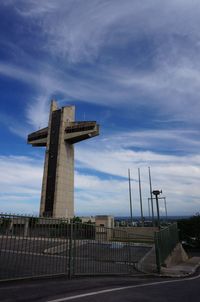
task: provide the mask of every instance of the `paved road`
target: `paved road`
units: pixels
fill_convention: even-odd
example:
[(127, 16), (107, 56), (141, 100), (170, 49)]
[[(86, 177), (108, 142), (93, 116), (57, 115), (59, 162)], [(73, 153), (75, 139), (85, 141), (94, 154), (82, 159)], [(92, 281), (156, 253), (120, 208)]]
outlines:
[(22, 302), (26, 301), (51, 302), (62, 302), (66, 301), (87, 302), (97, 302), (101, 301), (112, 302), (124, 301), (143, 302), (193, 302), (199, 301), (200, 291), (200, 270), (195, 276), (184, 279), (166, 279), (147, 276), (123, 277), (112, 278), (108, 277), (88, 278), (72, 280), (65, 280), (64, 278), (44, 280), (21, 281), (10, 283), (0, 284), (0, 302)]

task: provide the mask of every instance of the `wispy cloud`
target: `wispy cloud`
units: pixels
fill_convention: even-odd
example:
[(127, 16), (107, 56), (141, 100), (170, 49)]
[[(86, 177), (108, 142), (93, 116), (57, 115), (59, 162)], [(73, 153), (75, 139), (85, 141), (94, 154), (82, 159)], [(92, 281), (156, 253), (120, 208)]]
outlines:
[(9, 131), (15, 134), (20, 137), (25, 138), (27, 135), (30, 129), (22, 123), (12, 116), (2, 112), (1, 114), (0, 112), (0, 124), (9, 129)]
[[(26, 42), (13, 44), (8, 38), (6, 44), (15, 58), (11, 63), (0, 63), (0, 70), (1, 74), (23, 81), (36, 88), (35, 97), (29, 103), (27, 113), (30, 122), (31, 108), (37, 108), (38, 114), (45, 123), (46, 118), (43, 114), (46, 100), (38, 104), (44, 95), (48, 96), (61, 94), (65, 98), (119, 108), (123, 102), (124, 106), (129, 106), (129, 110), (133, 112), (139, 106), (151, 107), (160, 116), (165, 119), (171, 117), (181, 121), (198, 122), (199, 102), (199, 84), (200, 80), (199, 65), (200, 36), (199, 31), (199, 17), (200, 5), (198, 1), (189, 1), (171, 0), (164, 3), (160, 1), (111, 1), (62, 1), (44, 1), (40, 2), (19, 0), (16, 4), (16, 1), (3, 1), (1, 5), (7, 5), (23, 24), (20, 34), (27, 34), (25, 25), (30, 24), (28, 35), (32, 35), (37, 42), (37, 56)], [(28, 65), (28, 67), (24, 67), (24, 56)], [(35, 26), (40, 28), (35, 36)], [(56, 23), (51, 21), (57, 19)], [(16, 50), (18, 55), (14, 56)]]
[(21, 80), (22, 82), (26, 82), (31, 83), (29, 82), (35, 83), (37, 80), (38, 82), (37, 78), (36, 73), (32, 72), (33, 71), (26, 70), (18, 66), (11, 64), (7, 63), (7, 64), (3, 62), (0, 62), (0, 72), (2, 75), (17, 79), (17, 80)]
[(48, 120), (50, 103), (49, 96), (45, 95), (42, 95), (35, 99), (34, 102), (32, 101), (27, 105), (26, 112), (27, 122), (36, 130), (39, 128), (46, 127), (48, 124)]
[[(1, 192), (4, 190), (8, 192), (12, 192), (12, 189), (14, 185), (16, 191), (16, 187), (23, 188), (24, 191), (27, 188), (28, 191), (31, 190), (31, 192), (35, 189), (36, 191), (37, 186), (41, 184), (42, 170), (41, 162), (24, 156), (1, 156), (0, 159), (0, 164), (1, 168), (0, 170), (1, 188)], [(10, 187), (6, 187), (4, 186), (9, 186)]]
[(35, 160), (24, 156), (0, 156), (0, 192), (0, 199), (1, 211), (7, 212), (20, 213), (30, 213), (28, 214), (38, 213), (41, 186), (42, 172), (42, 164), (39, 160)]
[[(88, 146), (77, 146), (76, 155), (77, 161), (77, 167), (81, 169), (87, 168), (97, 172), (105, 173), (111, 177), (119, 176), (124, 178), (121, 180), (116, 180), (123, 185), (122, 194), (119, 199), (123, 200), (127, 198), (126, 186), (127, 172), (128, 168), (131, 168), (134, 181), (134, 192), (136, 200), (136, 211), (139, 212), (139, 203), (137, 177), (137, 168), (141, 166), (142, 172), (142, 185), (143, 196), (145, 200), (145, 211), (147, 211), (147, 199), (149, 196), (148, 172), (147, 167), (151, 165), (153, 178), (152, 179), (154, 188), (162, 188), (165, 196), (167, 196), (169, 208), (168, 209), (171, 214), (182, 211), (186, 214), (190, 214), (199, 211), (199, 201), (198, 197), (200, 194), (199, 186), (200, 172), (200, 156), (194, 153), (182, 156), (174, 154), (171, 155), (159, 153), (155, 151), (148, 151), (155, 143), (159, 144), (159, 137), (156, 132), (152, 133), (147, 131), (146, 135), (142, 132), (139, 141), (144, 148), (144, 151), (134, 151), (134, 138), (130, 140), (131, 134), (129, 137), (118, 134), (118, 139), (111, 136), (104, 140), (100, 140), (98, 144), (88, 142)], [(161, 144), (166, 144), (165, 148), (174, 147), (173, 140), (178, 138), (178, 133), (169, 133), (166, 132), (165, 138), (163, 138)], [(111, 188), (115, 197), (115, 188), (119, 185), (114, 185), (111, 180)], [(184, 141), (183, 133), (179, 133), (182, 141)], [(95, 200), (94, 195), (91, 188), (90, 193)], [(92, 185), (90, 185), (96, 187), (95, 178)], [(136, 133), (135, 137), (139, 138), (139, 133)], [(102, 183), (102, 189), (107, 185)], [(184, 203), (183, 209), (180, 204)], [(194, 139), (194, 146), (196, 151), (195, 141)], [(191, 139), (191, 149), (192, 147), (192, 141)], [(119, 208), (122, 208), (120, 203)], [(136, 139), (136, 145), (138, 143)]]
[[(200, 159), (199, 155), (193, 155), (180, 157), (175, 155), (163, 155), (148, 151), (140, 151), (136, 152), (123, 146), (123, 141), (117, 150), (114, 143), (110, 140), (109, 147), (106, 142), (99, 141), (99, 143), (90, 143), (90, 147), (78, 147), (76, 152), (75, 193), (75, 210), (76, 214), (99, 214), (108, 213), (116, 215), (126, 215), (129, 213), (127, 168), (131, 168), (133, 190), (134, 212), (137, 216), (139, 213), (139, 198), (137, 177), (137, 168), (141, 167), (142, 188), (144, 204), (145, 215), (148, 215), (148, 210), (147, 199), (149, 195), (148, 173), (147, 166), (150, 165), (152, 169), (152, 180), (154, 188), (162, 188), (165, 196), (167, 197), (169, 214), (174, 214), (178, 212), (183, 214), (193, 214), (199, 210), (199, 202), (198, 197), (200, 194), (199, 188), (200, 170)], [(23, 212), (38, 212), (42, 177), (43, 161), (27, 157), (11, 156), (10, 157), (2, 156), (0, 159), (0, 188), (1, 192), (0, 199), (1, 209), (6, 211), (9, 207), (14, 212), (19, 212), (19, 208)], [(106, 173), (107, 177), (101, 177), (101, 173)]]
[[(35, 1), (28, 1), (20, 0), (14, 7), (22, 17), (32, 18), (33, 21), (41, 20), (40, 27), (43, 33), (48, 36), (48, 45), (46, 49), (50, 46), (54, 53), (66, 55), (73, 61), (85, 60), (90, 58), (102, 48), (106, 44), (118, 42), (118, 35), (123, 34), (125, 37), (124, 41), (128, 40), (132, 37), (138, 37), (138, 34), (143, 35), (149, 34), (152, 36), (177, 34), (195, 36), (199, 36), (199, 14), (200, 6), (198, 1), (189, 1), (171, 0), (164, 4), (161, 0), (153, 1), (137, 1), (127, 0), (122, 3), (120, 0), (108, 1), (91, 0), (81, 1), (67, 1), (62, 0), (56, 3), (53, 1), (43, 1), (36, 5)], [(53, 16), (59, 16), (56, 23), (52, 22)]]

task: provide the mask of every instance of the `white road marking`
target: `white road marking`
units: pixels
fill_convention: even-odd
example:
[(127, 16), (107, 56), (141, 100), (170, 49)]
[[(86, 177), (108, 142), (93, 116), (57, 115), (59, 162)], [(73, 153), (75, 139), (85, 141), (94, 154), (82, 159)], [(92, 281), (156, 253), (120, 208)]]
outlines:
[(136, 285), (122, 287), (114, 288), (98, 291), (82, 294), (77, 295), (73, 296), (66, 297), (53, 300), (49, 300), (46, 302), (61, 302), (82, 298), (89, 296), (97, 295), (107, 293), (118, 291), (135, 288), (151, 286), (166, 284), (180, 282), (196, 280), (196, 279), (200, 278), (200, 275), (198, 275), (198, 276), (181, 279), (176, 280), (172, 280), (157, 282), (148, 283)]

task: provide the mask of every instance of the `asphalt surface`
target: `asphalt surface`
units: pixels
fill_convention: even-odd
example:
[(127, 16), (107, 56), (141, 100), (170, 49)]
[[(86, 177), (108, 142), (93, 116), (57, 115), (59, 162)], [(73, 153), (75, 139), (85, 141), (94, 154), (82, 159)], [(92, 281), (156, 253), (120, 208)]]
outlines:
[(200, 291), (200, 270), (198, 270), (195, 276), (182, 279), (163, 278), (150, 276), (114, 277), (107, 277), (85, 278), (71, 280), (67, 280), (64, 278), (22, 281), (4, 283), (0, 283), (0, 301), (3, 302), (19, 301), (58, 302), (70, 301), (83, 302), (97, 301), (116, 302), (120, 301), (147, 302), (169, 302), (173, 301), (180, 302), (192, 302), (199, 301)]
[[(69, 280), (65, 277), (33, 280), (24, 280), (4, 282), (0, 282), (0, 302), (14, 302), (23, 301), (43, 302), (86, 301), (104, 301), (108, 302), (111, 301), (116, 302), (120, 301), (165, 302), (169, 302), (173, 301), (180, 302), (187, 302), (200, 301), (200, 270), (198, 270), (195, 276), (182, 279), (177, 279), (149, 276), (134, 272), (135, 275), (129, 276), (119, 276), (85, 277)], [(1, 249), (0, 275), (4, 276), (4, 271), (8, 272), (8, 268), (7, 264), (10, 263), (10, 271), (9, 275), (25, 273), (25, 275), (35, 275), (38, 268), (41, 274), (42, 266), (45, 274), (46, 270), (52, 270), (56, 264), (57, 268), (63, 269), (63, 259), (67, 265), (68, 258), (61, 254), (59, 255), (42, 255), (39, 249), (42, 245), (31, 246), (30, 250), (27, 254), (27, 249), (23, 249), (24, 244), (18, 241), (18, 248), (21, 243), (20, 253), (16, 252), (10, 240), (10, 251)], [(95, 253), (93, 253), (94, 247), (91, 249), (89, 245), (83, 254), (81, 249), (76, 251), (76, 257), (81, 261), (77, 261), (77, 268), (78, 272), (85, 271), (88, 267), (90, 272), (94, 269), (94, 272), (98, 272), (98, 267), (103, 268), (104, 272), (106, 267), (97, 265)], [(119, 257), (116, 251), (112, 252), (104, 246), (104, 248), (98, 247), (98, 250), (102, 249), (100, 256), (104, 253), (105, 260), (109, 259), (110, 263), (104, 263), (109, 272), (115, 269), (119, 272), (118, 264), (126, 269), (124, 263), (113, 263), (113, 255)], [(139, 248), (133, 248), (133, 255), (139, 257), (147, 251)], [(80, 266), (79, 262), (83, 264), (83, 259), (87, 259), (85, 262), (85, 267)], [(19, 268), (24, 268), (20, 273)], [(106, 258), (104, 252), (107, 251)], [(37, 266), (33, 265), (37, 261)], [(110, 265), (114, 266), (112, 270)], [(36, 271), (32, 271), (33, 267)]]
[[(69, 251), (68, 240), (57, 240), (54, 238), (43, 238), (43, 240), (35, 238), (12, 238), (7, 237), (3, 238), (0, 238), (0, 280), (18, 278), (41, 276), (53, 274), (67, 274), (69, 267)], [(121, 244), (117, 242), (110, 243), (98, 242), (87, 240), (77, 240), (73, 247), (72, 252), (73, 256), (72, 269), (75, 274), (84, 274), (111, 273), (115, 274), (120, 273), (130, 273), (136, 271), (131, 263), (136, 263), (149, 251), (150, 247), (140, 246)], [(52, 248), (54, 251), (52, 254)]]

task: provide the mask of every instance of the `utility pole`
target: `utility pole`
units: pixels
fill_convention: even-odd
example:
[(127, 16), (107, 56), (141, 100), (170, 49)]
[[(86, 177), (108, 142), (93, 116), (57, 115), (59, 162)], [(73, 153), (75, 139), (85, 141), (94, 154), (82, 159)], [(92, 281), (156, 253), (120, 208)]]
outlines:
[(138, 168), (138, 173), (139, 187), (140, 202), (141, 214), (142, 227), (143, 225), (144, 227), (144, 222), (143, 211), (142, 202), (142, 198), (141, 183), (140, 172), (140, 168)]
[(131, 186), (131, 182), (130, 173), (130, 169), (128, 169), (128, 173), (129, 185), (129, 192), (130, 206), (130, 211), (131, 225), (133, 225), (133, 221), (132, 206), (132, 201)]
[(148, 198), (148, 211), (149, 221), (151, 218), (151, 213), (150, 206), (150, 202), (151, 198)]
[(154, 215), (153, 199), (152, 190), (151, 175), (150, 167), (148, 167), (149, 173), (149, 178), (150, 192), (151, 203), (152, 217), (152, 222), (153, 226), (155, 226)]

